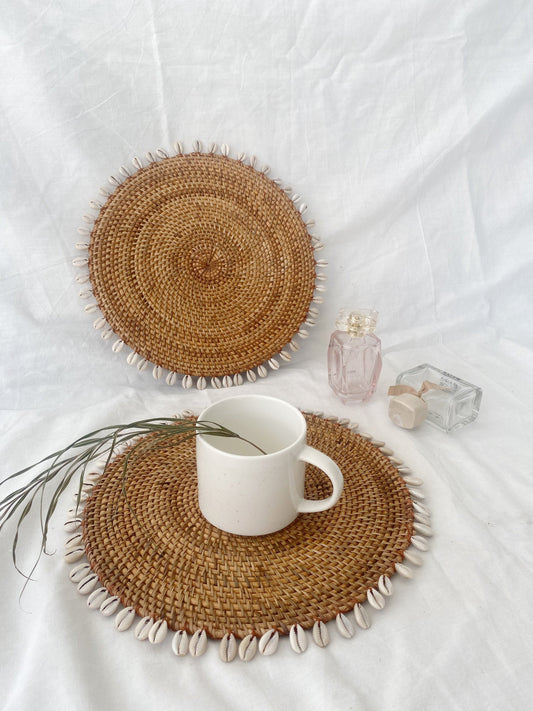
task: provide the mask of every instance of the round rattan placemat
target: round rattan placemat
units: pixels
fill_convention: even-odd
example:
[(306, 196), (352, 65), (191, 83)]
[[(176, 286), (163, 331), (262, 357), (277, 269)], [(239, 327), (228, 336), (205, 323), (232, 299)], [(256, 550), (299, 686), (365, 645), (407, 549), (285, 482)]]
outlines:
[[(170, 629), (192, 631), (202, 629), (218, 640), (229, 632), (240, 638), (274, 629), (284, 634), (297, 622), (305, 629), (313, 626), (316, 620), (328, 621), (367, 599), (368, 590), (377, 589), (380, 576), (393, 574), (410, 544), (414, 529), (413, 503), (407, 486), (397, 468), (377, 445), (343, 425), (314, 415), (307, 415), (309, 443), (336, 460), (344, 474), (345, 488), (337, 505), (326, 512), (300, 515), (290, 526), (274, 534), (257, 537), (239, 537), (220, 531), (205, 520), (198, 509), (194, 442), (146, 451), (129, 462), (126, 486), (127, 502), (123, 494), (123, 453), (108, 466), (85, 505), (83, 528), (85, 551), (91, 567), (110, 594), (119, 597), (123, 605), (133, 607), (139, 616), (166, 620)], [(329, 496), (329, 479), (308, 464), (306, 494), (309, 498)]]
[[(196, 152), (157, 159), (117, 183), (99, 212), (89, 233), (88, 256), (74, 261), (81, 267), (88, 261), (90, 286), (97, 303), (87, 306), (102, 313), (94, 322), (107, 338), (116, 333), (115, 350), (127, 344), (143, 363), (149, 362), (162, 369), (188, 376), (202, 378), (199, 387), (205, 387), (205, 378), (230, 378), (258, 367), (262, 376), (267, 363), (275, 370), (280, 365), (275, 356), (290, 359), (290, 354), (283, 350), (297, 333), (306, 337), (305, 325), (315, 313), (311, 303), (322, 284), (314, 284), (317, 277), (313, 241), (295, 201), (274, 181), (252, 165), (214, 152)], [(92, 293), (84, 288), (81, 295), (88, 298)]]

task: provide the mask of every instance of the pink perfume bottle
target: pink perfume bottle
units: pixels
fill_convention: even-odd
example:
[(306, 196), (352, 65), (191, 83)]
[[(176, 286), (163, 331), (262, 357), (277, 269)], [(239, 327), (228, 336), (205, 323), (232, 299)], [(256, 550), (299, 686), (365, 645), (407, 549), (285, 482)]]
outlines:
[(328, 351), (328, 375), (329, 385), (344, 403), (351, 403), (365, 401), (371, 397), (376, 387), (382, 366), (381, 353), (381, 341), (374, 333), (379, 312), (368, 309), (362, 309), (351, 311), (343, 309), (339, 312), (336, 324), (336, 330), (331, 335)]

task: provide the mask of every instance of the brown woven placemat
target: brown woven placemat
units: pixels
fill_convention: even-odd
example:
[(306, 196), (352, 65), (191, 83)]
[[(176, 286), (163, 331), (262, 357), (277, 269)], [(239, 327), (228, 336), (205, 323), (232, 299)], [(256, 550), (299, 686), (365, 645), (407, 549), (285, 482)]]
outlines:
[[(395, 466), (377, 447), (345, 426), (308, 414), (308, 442), (338, 461), (346, 482), (339, 504), (325, 512), (300, 515), (293, 523), (278, 533), (257, 537), (240, 537), (220, 531), (205, 520), (198, 509), (194, 441), (159, 450), (152, 449), (129, 463), (126, 487), (127, 503), (123, 495), (122, 455), (109, 465), (86, 505), (83, 524), (86, 554), (101, 583), (126, 606), (132, 606), (140, 617), (165, 618), (171, 629), (192, 631), (203, 629), (217, 640), (229, 631), (242, 638), (250, 633), (261, 634), (272, 628), (285, 634), (297, 621), (304, 628), (311, 628), (316, 620), (328, 621), (366, 599), (367, 590), (376, 588), (381, 575), (392, 575), (410, 544), (413, 528), (413, 505), (407, 487)], [(305, 494), (312, 499), (329, 495), (330, 481), (318, 470), (308, 464)]]
[(89, 276), (96, 303), (111, 330), (138, 355), (157, 366), (176, 373), (208, 377), (231, 376), (261, 365), (280, 353), (305, 323), (315, 290), (316, 266), (311, 238), (298, 208), (282, 189), (264, 173), (222, 154), (193, 152), (166, 158), (142, 168), (119, 184), (101, 208), (91, 232), (88, 256)]

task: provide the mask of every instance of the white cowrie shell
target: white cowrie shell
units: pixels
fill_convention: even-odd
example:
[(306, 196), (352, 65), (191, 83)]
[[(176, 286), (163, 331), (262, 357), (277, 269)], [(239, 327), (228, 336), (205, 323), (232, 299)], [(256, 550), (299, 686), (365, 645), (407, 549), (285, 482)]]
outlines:
[(206, 652), (207, 648), (207, 635), (205, 630), (196, 630), (192, 636), (189, 645), (189, 651), (191, 656), (198, 657), (202, 655)]
[(265, 366), (261, 364), (262, 365), (257, 366), (257, 372), (259, 376), (259, 377), (263, 378), (267, 377), (268, 373), (268, 372)]
[(307, 209), (307, 205), (306, 203), (302, 203), (299, 207), (299, 211), (301, 215), (303, 215)]
[(405, 483), (409, 486), (415, 486), (415, 487), (423, 485), (423, 480), (417, 477), (409, 476), (405, 476), (404, 479)]
[(166, 150), (161, 148), (157, 148), (156, 151), (157, 156), (162, 159), (168, 158), (169, 156)]
[(211, 387), (214, 389), (219, 389), (223, 386), (222, 385), (220, 378), (216, 377), (212, 377), (211, 380)]
[(242, 152), (241, 152), (238, 157), (238, 161), (240, 162), (244, 162), (246, 159), (246, 153)]
[(113, 615), (116, 611), (120, 604), (120, 598), (117, 596), (110, 596), (102, 601), (99, 610), (102, 615), (106, 617)]
[(163, 642), (167, 635), (168, 629), (168, 625), (165, 619), (160, 619), (156, 621), (151, 627), (148, 634), (148, 639), (151, 644), (159, 644)]
[(114, 333), (110, 327), (107, 327), (107, 328), (103, 330), (101, 334), (101, 338), (104, 340), (108, 340), (112, 338), (114, 334)]
[(94, 222), (95, 218), (94, 216), (87, 214), (83, 214), (82, 216), (82, 220), (86, 223), (91, 224)]
[(100, 587), (93, 591), (89, 596), (87, 600), (87, 606), (91, 609), (99, 609), (102, 603), (106, 600), (108, 596), (108, 592), (106, 588)]
[(349, 618), (341, 612), (339, 612), (336, 617), (336, 622), (337, 628), (339, 632), (343, 637), (348, 639), (354, 636), (355, 632), (355, 628), (353, 624)]
[(272, 359), (268, 360), (268, 364), (272, 370), (277, 370), (280, 368), (280, 364), (279, 363), (275, 358), (270, 358)]
[(429, 526), (431, 525), (431, 518), (428, 516), (419, 513), (415, 513), (414, 516), (414, 521)]
[(424, 493), (416, 489), (409, 488), (409, 493), (412, 499), (418, 500), (422, 500), (422, 502), (425, 498), (425, 497)]
[(127, 607), (123, 609), (116, 615), (114, 623), (115, 629), (120, 632), (126, 631), (130, 628), (134, 621), (136, 616), (135, 611), (133, 607)]
[(128, 365), (132, 365), (131, 366), (135, 365), (136, 361), (137, 361), (138, 357), (137, 353), (133, 352), (128, 355), (127, 360)]
[(128, 168), (124, 165), (122, 165), (119, 169), (120, 173), (125, 177), (130, 177), (131, 175), (131, 173)]
[(79, 284), (86, 284), (89, 280), (89, 275), (87, 274), (77, 274), (75, 277), (75, 281)]
[(378, 588), (381, 593), (386, 596), (391, 596), (393, 593), (393, 586), (391, 581), (389, 577), (385, 575), (381, 575), (378, 581)]
[(303, 653), (307, 648), (307, 637), (303, 628), (297, 623), (291, 626), (289, 635), (289, 639), (292, 650), (298, 654)]
[(140, 373), (146, 370), (148, 366), (148, 362), (146, 358), (141, 358), (141, 359), (137, 364), (137, 366), (136, 366)]
[(112, 175), (108, 177), (108, 182), (112, 185), (116, 187), (120, 186), (121, 185), (121, 181), (114, 176)]
[(322, 648), (324, 648), (328, 645), (330, 640), (329, 636), (329, 632), (325, 623), (321, 620), (317, 620), (314, 624), (312, 632), (313, 639), (316, 645)]
[(382, 610), (385, 606), (385, 600), (381, 593), (377, 590), (373, 589), (369, 589), (367, 592), (367, 598), (369, 603), (374, 609), (378, 610)]
[(206, 389), (207, 385), (207, 381), (205, 377), (201, 376), (197, 379), (197, 381), (196, 386), (198, 390), (202, 390)]
[(98, 211), (99, 210), (103, 207), (102, 203), (98, 202), (100, 201), (90, 200), (89, 202), (89, 206), (93, 209)]
[(291, 351), (296, 352), (300, 350), (300, 347), (298, 343), (293, 340), (291, 340), (288, 345)]
[(246, 373), (247, 378), (249, 382), (253, 382), (252, 383), (256, 381), (257, 377), (254, 371), (252, 370), (248, 370)]
[(76, 257), (72, 262), (73, 266), (80, 268), (85, 267), (88, 263), (88, 258), (86, 257)]
[(361, 432), (359, 435), (362, 439), (364, 439), (368, 441), (370, 441), (372, 440), (372, 436), (370, 434)]
[(134, 156), (132, 159), (132, 163), (137, 170), (139, 170), (143, 167), (141, 159), (137, 156)]
[(416, 532), (424, 536), (425, 536), (429, 537), (433, 535), (433, 532), (430, 526), (416, 522), (414, 522), (413, 527)]
[(182, 657), (187, 655), (189, 647), (188, 635), (185, 630), (178, 630), (173, 637), (171, 646), (174, 654)]
[(91, 593), (94, 589), (99, 581), (97, 576), (95, 573), (91, 573), (80, 581), (77, 587), (78, 592), (83, 595), (87, 595)]
[(371, 620), (369, 615), (367, 611), (363, 605), (357, 603), (354, 607), (354, 614), (355, 620), (359, 627), (363, 629), (369, 629), (371, 625)]
[(98, 191), (100, 195), (101, 195), (107, 198), (112, 194), (108, 189), (104, 187), (100, 187)]
[(182, 380), (182, 387), (185, 389), (189, 389), (191, 388), (193, 384), (193, 380), (191, 376), (189, 375), (185, 375)]
[(417, 535), (413, 535), (411, 539), (411, 544), (419, 550), (424, 552), (429, 550), (429, 544), (427, 540), (423, 536)]
[(231, 376), (225, 375), (227, 376), (223, 376), (222, 381), (222, 386), (226, 388), (232, 387), (233, 383), (233, 378), (232, 380)]
[(134, 633), (136, 640), (143, 641), (148, 639), (149, 632), (154, 623), (153, 619), (151, 617), (145, 616), (138, 623), (135, 629)]
[(258, 641), (256, 635), (249, 634), (241, 640), (238, 650), (239, 657), (242, 661), (247, 662), (251, 661), (255, 656), (258, 650)]
[(256, 163), (256, 158), (254, 155), (250, 155), (249, 159), (249, 163), (252, 168), (254, 168)]
[(93, 293), (91, 289), (84, 289), (86, 290), (81, 290), (79, 293), (79, 298), (83, 300), (85, 300), (92, 297)]
[(64, 561), (70, 564), (78, 561), (84, 556), (85, 552), (84, 547), (76, 547), (68, 549), (64, 555)]
[(229, 154), (229, 147), (226, 143), (222, 143), (220, 147), (221, 154), (227, 157)]
[(167, 375), (166, 380), (167, 385), (172, 386), (174, 386), (177, 380), (177, 374), (172, 371)]
[(221, 640), (219, 647), (219, 656), (222, 661), (228, 663), (234, 660), (237, 654), (237, 643), (235, 637), (232, 633), (226, 633)]
[(81, 527), (82, 523), (82, 519), (80, 517), (76, 517), (68, 520), (64, 523), (64, 529), (68, 532), (73, 532), (78, 531)]
[(371, 440), (372, 444), (378, 448), (385, 446), (385, 442), (384, 441), (372, 438)]
[(87, 228), (82, 226), (79, 226), (77, 229), (78, 234), (85, 236), (90, 236), (91, 232), (92, 231)]
[(382, 453), (383, 454), (388, 457), (394, 454), (393, 450), (386, 446), (383, 446), (379, 448)]
[(393, 464), (397, 467), (398, 467), (403, 464), (403, 460), (400, 459), (393, 456), (389, 457), (389, 458), (392, 464)]
[(147, 159), (150, 163), (154, 163), (158, 160), (157, 159), (156, 155), (150, 151), (149, 151), (145, 153), (145, 155)]
[(93, 328), (97, 330), (104, 328), (106, 325), (106, 321), (104, 317), (98, 317), (93, 323)]
[(400, 466), (399, 465), (398, 470), (402, 475), (409, 475), (413, 473), (411, 469), (408, 467), (404, 466)]
[(408, 579), (412, 579), (413, 577), (413, 573), (411, 569), (407, 566), (401, 563), (396, 563), (395, 565), (395, 569), (398, 574)]
[(291, 197), (292, 201), (296, 203), (297, 201), (301, 199), (302, 196), (300, 194), (296, 193)]
[(281, 350), (279, 356), (280, 354), (281, 359), (287, 362), (291, 360), (292, 358), (291, 354), (283, 350)]
[(279, 642), (279, 631), (271, 629), (264, 633), (261, 637), (258, 644), (259, 651), (262, 655), (267, 656), (271, 655), (276, 652)]
[(177, 155), (183, 155), (184, 150), (183, 145), (181, 142), (178, 141), (173, 144), (173, 147)]
[(404, 552), (404, 556), (405, 560), (413, 564), (414, 565), (421, 566), (423, 562), (422, 558), (416, 553), (413, 551), (407, 550), (405, 551)]
[(309, 331), (305, 329), (301, 328), (297, 333), (297, 334), (300, 338), (305, 339), (309, 336)]
[(414, 511), (420, 513), (429, 517), (431, 514), (430, 510), (424, 505), (421, 503), (416, 501), (412, 501), (412, 503)]
[(112, 350), (114, 353), (118, 353), (122, 350), (124, 346), (124, 342), (120, 339), (119, 339), (114, 342), (112, 346)]
[(77, 566), (70, 571), (69, 578), (73, 583), (78, 583), (86, 577), (90, 573), (91, 569), (89, 563), (84, 563)]
[(154, 379), (158, 380), (162, 377), (163, 373), (163, 370), (161, 366), (157, 365), (153, 367), (153, 375)]
[[(65, 544), (65, 549), (68, 550), (79, 547), (83, 542), (83, 537), (81, 533), (76, 533), (68, 538)], [(77, 499), (78, 494), (74, 495)]]
[(243, 384), (243, 378), (241, 374), (240, 373), (236, 373), (233, 379), (234, 381), (234, 385), (238, 386)]
[(202, 150), (202, 144), (200, 140), (197, 139), (193, 141), (193, 151), (196, 152), (201, 152)]

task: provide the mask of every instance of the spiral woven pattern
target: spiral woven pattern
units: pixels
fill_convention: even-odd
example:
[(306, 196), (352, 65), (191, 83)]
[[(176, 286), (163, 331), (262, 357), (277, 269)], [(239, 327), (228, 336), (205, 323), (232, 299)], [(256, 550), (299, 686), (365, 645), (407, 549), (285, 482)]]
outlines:
[(298, 209), (282, 190), (264, 174), (239, 161), (212, 153), (189, 153), (154, 162), (129, 177), (115, 189), (102, 208), (92, 230), (89, 248), (89, 275), (96, 302), (109, 326), (133, 350), (151, 363), (177, 373), (209, 377), (232, 375), (254, 368), (279, 353), (291, 340), (307, 317), (315, 286), (315, 261), (310, 237)]
[[(105, 588), (142, 617), (165, 618), (172, 629), (204, 630), (215, 639), (230, 631), (239, 637), (276, 629), (285, 634), (296, 621), (308, 629), (318, 619), (327, 621), (366, 599), (367, 590), (376, 587), (380, 575), (393, 575), (395, 563), (400, 562), (413, 534), (413, 506), (407, 487), (394, 466), (376, 447), (344, 426), (307, 414), (308, 442), (336, 460), (344, 474), (345, 488), (337, 505), (326, 512), (300, 515), (293, 523), (278, 533), (256, 537), (240, 537), (223, 532), (207, 522), (198, 509), (194, 441), (163, 449), (149, 449), (128, 463), (127, 504), (122, 493), (122, 455), (108, 467), (86, 506), (84, 517), (84, 536), (87, 558)], [(330, 494), (330, 483), (322, 473), (308, 464), (305, 494), (310, 498), (322, 498)]]

